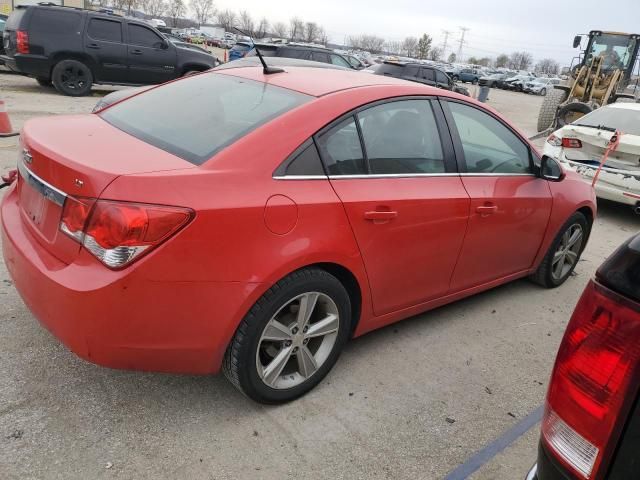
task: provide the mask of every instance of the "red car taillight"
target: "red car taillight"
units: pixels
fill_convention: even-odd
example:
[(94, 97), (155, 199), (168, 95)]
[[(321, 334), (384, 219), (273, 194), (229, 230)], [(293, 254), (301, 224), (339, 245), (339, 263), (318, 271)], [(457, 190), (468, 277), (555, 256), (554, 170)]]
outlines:
[(16, 33), (16, 49), (17, 53), (24, 54), (30, 54), (29, 45), (29, 37), (27, 32), (19, 29)]
[(563, 138), (562, 141), (562, 146), (565, 148), (582, 148), (582, 144), (580, 140), (575, 138)]
[(626, 405), (624, 400), (634, 395), (628, 391), (640, 357), (640, 307), (595, 282), (591, 281), (582, 296), (571, 319), (559, 350), (549, 389), (545, 414), (542, 425), (542, 436), (546, 445), (555, 456), (581, 478), (593, 478), (598, 474), (607, 446), (615, 442), (614, 436), (618, 434), (617, 421)]
[(68, 197), (65, 202), (59, 229), (80, 243), (103, 263), (110, 268), (121, 268), (159, 245), (185, 226), (193, 217), (193, 211), (185, 208)]

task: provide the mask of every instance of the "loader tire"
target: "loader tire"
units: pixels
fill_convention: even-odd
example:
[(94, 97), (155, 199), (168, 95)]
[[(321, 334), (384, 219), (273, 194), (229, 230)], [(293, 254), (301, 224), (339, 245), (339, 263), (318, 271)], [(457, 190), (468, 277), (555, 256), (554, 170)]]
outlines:
[(565, 91), (557, 89), (551, 89), (546, 95), (540, 110), (537, 125), (538, 133), (551, 127), (555, 119), (558, 106), (566, 100), (567, 94)]

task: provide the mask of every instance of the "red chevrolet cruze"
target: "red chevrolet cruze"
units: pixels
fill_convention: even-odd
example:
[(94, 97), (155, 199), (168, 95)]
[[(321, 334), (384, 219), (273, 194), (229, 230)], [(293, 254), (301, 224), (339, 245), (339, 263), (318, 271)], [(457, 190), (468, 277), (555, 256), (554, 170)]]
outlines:
[(24, 125), (18, 180), (2, 201), (3, 250), (6, 264), (24, 301), (39, 320), (80, 357), (108, 367), (206, 374), (222, 370), (238, 389), (257, 401), (275, 403), (299, 397), (319, 383), (336, 361), (346, 339), (524, 276), (550, 288), (561, 285), (571, 273), (585, 246), (596, 210), (593, 190), (578, 177), (538, 154), (521, 134), (493, 110), (457, 94), (386, 77), (328, 69), (286, 67), (286, 72), (266, 74), (259, 67), (242, 67), (201, 74), (148, 90), (94, 114), (35, 119)]

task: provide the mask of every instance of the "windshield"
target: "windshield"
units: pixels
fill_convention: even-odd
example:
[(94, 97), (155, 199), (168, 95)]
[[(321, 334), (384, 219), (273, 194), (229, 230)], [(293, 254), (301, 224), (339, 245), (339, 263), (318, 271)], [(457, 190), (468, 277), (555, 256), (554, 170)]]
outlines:
[(308, 101), (311, 97), (301, 93), (255, 81), (216, 73), (205, 73), (164, 85), (128, 99), (101, 112), (100, 117), (119, 129), (141, 140), (198, 165), (208, 160), (219, 151), (260, 126), (288, 111)]
[(602, 69), (627, 69), (633, 58), (637, 40), (633, 39), (626, 35), (604, 34), (593, 37), (590, 48), (586, 56), (587, 63), (596, 57), (603, 57)]
[(640, 136), (640, 110), (635, 109), (612, 107), (602, 107), (589, 114), (582, 117), (574, 123), (574, 125), (583, 126), (599, 127), (600, 126), (618, 130), (624, 134)]

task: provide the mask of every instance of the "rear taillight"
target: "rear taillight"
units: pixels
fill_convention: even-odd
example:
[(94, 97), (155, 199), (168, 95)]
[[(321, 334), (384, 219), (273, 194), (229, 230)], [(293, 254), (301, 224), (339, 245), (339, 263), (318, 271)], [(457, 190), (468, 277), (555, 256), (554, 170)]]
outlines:
[(19, 29), (16, 33), (16, 49), (17, 53), (24, 54), (30, 54), (29, 45), (29, 37), (27, 32)]
[(580, 140), (575, 138), (563, 138), (562, 141), (562, 146), (565, 148), (582, 148), (582, 144)]
[(60, 226), (60, 230), (73, 238), (80, 243), (103, 263), (110, 268), (121, 268), (159, 245), (185, 226), (193, 216), (191, 209), (144, 204), (68, 197), (65, 202)]
[(640, 308), (636, 305), (593, 281), (588, 285), (577, 306), (567, 329), (559, 350), (549, 389), (545, 415), (542, 425), (543, 439), (548, 448), (557, 458), (582, 479), (593, 478), (599, 471), (607, 446), (614, 442), (619, 428), (617, 421), (628, 406), (624, 399), (630, 399), (635, 392), (628, 391), (640, 357)]

